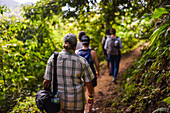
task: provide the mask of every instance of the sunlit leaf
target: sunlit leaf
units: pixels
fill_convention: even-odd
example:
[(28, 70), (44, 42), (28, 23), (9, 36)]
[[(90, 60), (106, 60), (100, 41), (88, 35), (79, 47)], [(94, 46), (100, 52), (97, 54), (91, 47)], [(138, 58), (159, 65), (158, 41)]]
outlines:
[(168, 14), (167, 10), (164, 8), (156, 8), (154, 11), (153, 16), (152, 14), (152, 18), (158, 18), (164, 14)]
[(157, 37), (161, 32), (162, 30), (168, 26), (168, 24), (166, 24), (160, 27), (161, 28), (156, 29), (150, 37), (151, 41), (150, 39), (150, 43), (149, 46), (151, 46)]

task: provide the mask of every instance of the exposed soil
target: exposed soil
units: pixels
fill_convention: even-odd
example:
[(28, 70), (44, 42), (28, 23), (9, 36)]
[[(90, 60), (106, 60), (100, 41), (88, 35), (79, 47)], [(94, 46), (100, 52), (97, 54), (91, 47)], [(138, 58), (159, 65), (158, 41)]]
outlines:
[[(115, 89), (118, 88), (119, 83), (121, 82), (122, 78), (123, 75), (126, 71), (137, 58), (137, 57), (141, 55), (140, 49), (142, 48), (137, 48), (139, 49), (135, 49), (135, 50), (124, 55), (123, 54), (120, 62), (119, 72), (117, 76), (117, 83), (116, 85), (113, 81), (112, 83), (112, 76), (109, 76), (109, 75), (106, 64), (105, 62), (101, 67), (100, 76), (97, 81), (98, 83), (97, 87), (95, 87), (95, 91), (94, 104), (95, 112), (98, 113), (105, 113), (105, 111), (103, 111), (103, 109), (105, 106), (109, 106), (108, 100), (114, 98), (114, 96), (119, 95), (119, 92), (116, 92)], [(111, 102), (110, 104), (112, 104)]]

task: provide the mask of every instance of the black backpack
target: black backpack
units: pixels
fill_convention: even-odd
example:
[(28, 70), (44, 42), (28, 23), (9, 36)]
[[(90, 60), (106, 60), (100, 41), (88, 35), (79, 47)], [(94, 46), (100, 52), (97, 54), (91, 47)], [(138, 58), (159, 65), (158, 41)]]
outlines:
[(112, 55), (118, 55), (119, 53), (119, 42), (118, 37), (114, 38), (110, 38), (108, 44), (107, 54)]

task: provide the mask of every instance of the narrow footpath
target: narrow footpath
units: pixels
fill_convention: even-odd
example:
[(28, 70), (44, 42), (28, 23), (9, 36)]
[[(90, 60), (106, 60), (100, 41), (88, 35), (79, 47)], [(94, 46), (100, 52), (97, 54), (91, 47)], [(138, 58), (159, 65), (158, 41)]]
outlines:
[(140, 48), (141, 50), (140, 46), (137, 50), (136, 48), (135, 50), (124, 55), (123, 54), (120, 62), (119, 73), (117, 77), (117, 80), (118, 84), (113, 84), (115, 83), (113, 82), (112, 81), (112, 76), (109, 76), (109, 74), (105, 63), (102, 67), (101, 65), (101, 69), (100, 76), (97, 81), (98, 83), (97, 87), (95, 88), (95, 92), (94, 103), (95, 113), (105, 113), (107, 112), (103, 111), (103, 107), (108, 105), (109, 107), (109, 103), (106, 103), (108, 102), (104, 100), (107, 100), (112, 99), (114, 96), (119, 95), (119, 92), (117, 92), (114, 90), (118, 87), (117, 86), (120, 82), (122, 78), (123, 75), (126, 71), (137, 58), (137, 57), (141, 55)]

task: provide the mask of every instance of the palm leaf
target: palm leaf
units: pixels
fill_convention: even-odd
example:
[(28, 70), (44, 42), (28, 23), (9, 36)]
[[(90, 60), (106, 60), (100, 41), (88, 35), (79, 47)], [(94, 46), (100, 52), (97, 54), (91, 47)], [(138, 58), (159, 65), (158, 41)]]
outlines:
[(161, 33), (164, 29), (165, 28), (169, 25), (167, 24), (164, 25), (160, 27), (161, 28), (156, 29), (150, 37), (151, 40), (150, 41), (149, 48), (151, 46), (156, 39)]

